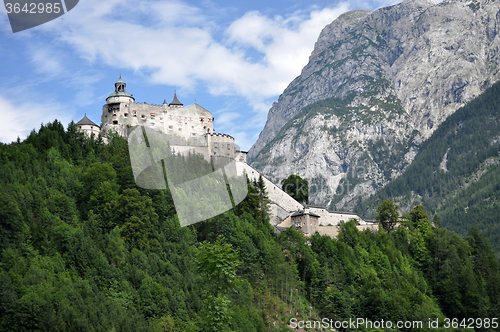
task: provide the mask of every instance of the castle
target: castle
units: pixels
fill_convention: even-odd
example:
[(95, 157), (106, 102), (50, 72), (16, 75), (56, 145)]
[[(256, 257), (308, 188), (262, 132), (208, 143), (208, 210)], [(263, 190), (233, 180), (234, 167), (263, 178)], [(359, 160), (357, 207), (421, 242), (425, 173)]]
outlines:
[[(228, 157), (237, 161), (241, 171), (246, 173), (250, 180), (256, 180), (261, 176), (259, 172), (246, 163), (246, 152), (239, 149), (230, 135), (214, 133), (214, 117), (210, 112), (196, 103), (186, 107), (180, 102), (175, 93), (173, 99), (168, 105), (165, 99), (162, 105), (154, 105), (146, 103), (137, 103), (132, 95), (126, 91), (126, 84), (120, 77), (116, 83), (114, 91), (106, 99), (106, 103), (103, 107), (100, 127), (85, 116), (77, 124), (80, 130), (88, 136), (102, 134), (105, 139), (108, 132), (114, 132), (127, 139), (136, 126), (146, 126), (154, 130), (189, 142), (195, 140), (203, 142), (204, 149), (201, 153), (208, 159), (212, 156), (219, 156)], [(378, 224), (367, 222), (354, 213), (329, 211), (325, 208), (316, 206), (305, 206), (298, 202), (269, 180), (263, 177), (270, 201), (270, 221), (277, 233), (288, 227), (293, 227), (302, 231), (308, 237), (316, 232), (333, 237), (337, 235), (339, 222), (355, 219), (360, 230), (368, 228), (377, 229)], [(176, 146), (177, 152), (182, 152), (182, 146)]]

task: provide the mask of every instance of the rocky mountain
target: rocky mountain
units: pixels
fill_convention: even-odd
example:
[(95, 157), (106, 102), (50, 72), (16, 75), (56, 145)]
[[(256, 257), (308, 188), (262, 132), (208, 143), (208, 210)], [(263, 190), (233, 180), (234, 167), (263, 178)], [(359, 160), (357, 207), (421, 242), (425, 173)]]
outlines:
[(390, 181), (398, 177), (412, 162), (420, 147), (444, 120), (499, 79), (499, 45), (500, 2), (488, 1), (446, 1), (408, 0), (393, 6), (373, 11), (356, 10), (344, 14), (323, 29), (307, 64), (300, 75), (286, 89), (269, 111), (267, 123), (258, 140), (248, 153), (254, 167), (276, 182), (294, 173), (308, 179), (312, 188), (310, 201), (317, 204), (326, 204), (333, 209), (351, 209)]
[(438, 217), (443, 227), (465, 236), (471, 227), (475, 227), (488, 236), (495, 251), (500, 258), (500, 110), (500, 82), (498, 82), (448, 117), (421, 146), (412, 163), (401, 176), (389, 183), (375, 194), (355, 207), (354, 211), (368, 218), (375, 218), (377, 212), (375, 208), (387, 199), (397, 202), (401, 210), (408, 213), (416, 204), (422, 204), (429, 213)]

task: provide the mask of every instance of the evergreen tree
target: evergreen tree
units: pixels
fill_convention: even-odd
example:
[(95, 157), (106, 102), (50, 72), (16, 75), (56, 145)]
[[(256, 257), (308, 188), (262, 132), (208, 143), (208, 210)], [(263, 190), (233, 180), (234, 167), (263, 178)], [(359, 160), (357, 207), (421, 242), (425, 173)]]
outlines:
[(302, 179), (300, 176), (291, 174), (288, 178), (281, 180), (282, 190), (284, 191), (296, 200), (301, 203), (309, 204), (309, 188), (307, 179)]
[(237, 259), (239, 255), (237, 251), (233, 250), (231, 244), (223, 242), (223, 238), (219, 236), (216, 242), (212, 244), (206, 241), (200, 244), (196, 255), (199, 270), (202, 276), (203, 281), (208, 288), (205, 294), (205, 309), (208, 311), (205, 323), (205, 330), (209, 332), (215, 332), (222, 331), (227, 325), (232, 317), (229, 308), (231, 302), (227, 294), (235, 288), (239, 280), (236, 275), (236, 268), (243, 263)]
[(399, 206), (390, 200), (385, 200), (382, 204), (377, 207), (377, 210), (379, 214), (376, 219), (381, 223), (384, 229), (388, 232), (392, 231), (395, 226), (399, 220)]
[(259, 199), (259, 204), (260, 218), (263, 223), (268, 222), (269, 218), (269, 213), (270, 205), (269, 207), (270, 202), (264, 180), (262, 176), (263, 175), (259, 175), (259, 179), (253, 183), (254, 186), (257, 192)]

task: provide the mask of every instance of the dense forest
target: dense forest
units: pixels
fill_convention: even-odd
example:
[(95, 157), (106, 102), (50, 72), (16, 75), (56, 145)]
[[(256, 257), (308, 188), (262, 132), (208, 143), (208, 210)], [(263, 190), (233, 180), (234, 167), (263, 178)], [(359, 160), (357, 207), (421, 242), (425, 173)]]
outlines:
[[(292, 318), (305, 321), (326, 318), (336, 321), (363, 319), (393, 321), (423, 321), (422, 327), (398, 330), (456, 330), (494, 331), (500, 314), (500, 264), (486, 238), (474, 228), (464, 238), (441, 227), (438, 219), (431, 220), (420, 204), (400, 218), (400, 227), (382, 227), (376, 232), (358, 232), (353, 220), (343, 223), (338, 239), (317, 235), (307, 238), (292, 228), (277, 235), (268, 221), (266, 190), (262, 181), (248, 182), (248, 197), (233, 209), (211, 219), (181, 228), (168, 190), (148, 190), (137, 187), (132, 174), (127, 142), (121, 137), (111, 137), (107, 145), (101, 139), (85, 138), (72, 123), (66, 129), (56, 120), (31, 133), (26, 140), (0, 145), (0, 331), (289, 331)], [(376, 330), (363, 326), (336, 329), (343, 331)], [(439, 320), (440, 329), (428, 328), (428, 320)], [(445, 328), (446, 318), (455, 319), (453, 327)]]
[(378, 191), (376, 195), (363, 202), (360, 201), (355, 211), (368, 217), (375, 217), (375, 208), (386, 199), (397, 201), (404, 210), (408, 211), (417, 204), (423, 204), (431, 214), (437, 214), (442, 221), (442, 226), (465, 236), (471, 227), (476, 227), (489, 237), (498, 256), (500, 255), (500, 82), (495, 84), (479, 96), (451, 115), (440, 125), (429, 139), (424, 142), (411, 165), (397, 178)]

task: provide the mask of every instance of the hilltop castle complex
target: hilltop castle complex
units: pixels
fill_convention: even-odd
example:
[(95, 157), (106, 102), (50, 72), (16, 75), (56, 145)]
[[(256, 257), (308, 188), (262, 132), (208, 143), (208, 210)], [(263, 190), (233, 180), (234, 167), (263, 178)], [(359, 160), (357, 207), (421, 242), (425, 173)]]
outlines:
[[(114, 91), (106, 99), (106, 103), (103, 107), (100, 127), (85, 116), (76, 124), (87, 136), (102, 134), (104, 138), (111, 131), (127, 139), (137, 126), (144, 126), (182, 140), (186, 142), (193, 141), (203, 142), (204, 149), (202, 153), (205, 157), (216, 156), (228, 157), (239, 162), (240, 167), (251, 180), (259, 179), (260, 173), (246, 163), (246, 152), (239, 149), (230, 135), (214, 133), (214, 117), (209, 111), (197, 104), (185, 107), (178, 99), (175, 92), (173, 99), (168, 105), (165, 99), (162, 105), (154, 105), (146, 103), (137, 103), (132, 95), (126, 91), (126, 84), (121, 78), (116, 82)], [(351, 219), (356, 219), (360, 229), (377, 227), (377, 225), (365, 222), (362, 218), (355, 214), (346, 212), (334, 212), (321, 207), (311, 206), (305, 206), (298, 202), (265, 177), (263, 177), (271, 203), (270, 221), (278, 232), (288, 227), (293, 227), (302, 230), (308, 237), (316, 232), (334, 237), (337, 233), (337, 226), (341, 220), (347, 221)]]

